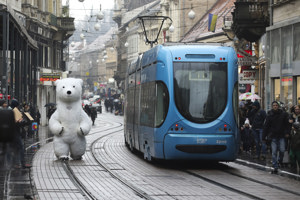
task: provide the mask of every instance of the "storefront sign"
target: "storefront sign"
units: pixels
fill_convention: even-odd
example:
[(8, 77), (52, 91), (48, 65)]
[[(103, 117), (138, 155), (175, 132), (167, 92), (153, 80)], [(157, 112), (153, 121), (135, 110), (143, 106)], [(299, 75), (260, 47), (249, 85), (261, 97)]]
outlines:
[(243, 78), (243, 74), (239, 74), (239, 84), (254, 84), (255, 80), (256, 79), (245, 79)]
[(58, 80), (56, 79), (60, 79), (60, 74), (56, 73), (42, 73), (40, 76), (40, 81), (44, 82), (45, 81), (50, 81), (52, 82)]
[(258, 75), (257, 71), (255, 70), (243, 70), (242, 75), (243, 75), (243, 79), (257, 79)]

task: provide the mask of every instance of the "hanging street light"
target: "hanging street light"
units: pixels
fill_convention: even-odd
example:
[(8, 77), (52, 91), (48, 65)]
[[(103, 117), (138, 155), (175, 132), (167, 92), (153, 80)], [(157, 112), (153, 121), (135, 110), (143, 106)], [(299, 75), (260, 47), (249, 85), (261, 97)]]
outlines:
[(124, 46), (127, 48), (129, 45), (129, 43), (127, 42), (125, 42)]
[(100, 10), (97, 15), (97, 19), (99, 20), (103, 20), (104, 16), (103, 12)]
[(173, 33), (175, 28), (174, 27), (172, 24), (169, 28), (169, 30), (172, 34)]
[(100, 25), (101, 24), (97, 23), (94, 25), (94, 28), (97, 32), (100, 28)]
[(195, 17), (195, 13), (192, 9), (188, 14), (188, 16), (190, 19), (194, 19)]
[(85, 36), (82, 32), (80, 35), (81, 40), (82, 40), (86, 37)]
[[(139, 16), (138, 18), (141, 22), (144, 33), (146, 39), (145, 43), (148, 44), (150, 44), (151, 48), (153, 47), (153, 44), (157, 44), (158, 42), (158, 38), (160, 33), (165, 20), (169, 19), (172, 23), (172, 19), (170, 17), (166, 16), (155, 16), (149, 15), (151, 16)], [(161, 20), (161, 24), (159, 29), (158, 30), (156, 37), (151, 40), (149, 40), (146, 29), (145, 24), (153, 24), (151, 23), (146, 23), (152, 21), (157, 24), (158, 20)]]

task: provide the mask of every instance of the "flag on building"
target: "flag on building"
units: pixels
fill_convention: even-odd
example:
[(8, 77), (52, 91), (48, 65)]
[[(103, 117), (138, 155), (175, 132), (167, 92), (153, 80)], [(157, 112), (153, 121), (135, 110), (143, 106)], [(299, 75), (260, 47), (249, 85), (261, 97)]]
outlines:
[(208, 27), (208, 31), (215, 32), (215, 30), (217, 19), (217, 15), (211, 14), (210, 12), (209, 16)]

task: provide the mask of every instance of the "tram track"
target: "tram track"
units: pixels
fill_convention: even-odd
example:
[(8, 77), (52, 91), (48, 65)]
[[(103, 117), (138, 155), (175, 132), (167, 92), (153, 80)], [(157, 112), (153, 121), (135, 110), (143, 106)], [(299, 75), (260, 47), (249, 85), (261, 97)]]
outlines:
[[(119, 125), (112, 128), (108, 128), (100, 131), (103, 132), (108, 132), (103, 135), (91, 143), (89, 147), (92, 156), (99, 166), (100, 166), (112, 177), (120, 182), (135, 193), (136, 195), (142, 199), (147, 199), (152, 200), (153, 198), (145, 193), (145, 192), (141, 190), (121, 177), (119, 176), (115, 173), (103, 162), (101, 160), (96, 154), (95, 151), (95, 146), (98, 141), (112, 134), (117, 133), (123, 130), (123, 124), (121, 123), (114, 123)], [(62, 161), (63, 168), (68, 175), (68, 176), (76, 186), (83, 196), (87, 199), (100, 199), (93, 195), (92, 193), (80, 180), (73, 171), (68, 161)], [(92, 135), (97, 133), (99, 131), (95, 131), (91, 133), (88, 135)]]
[(252, 199), (261, 200), (265, 199), (264, 198), (259, 197), (246, 192), (244, 192), (235, 188), (229, 186), (222, 183), (206, 177), (199, 174), (195, 173), (192, 172), (187, 170), (183, 170), (183, 172), (185, 172), (190, 175), (194, 176), (198, 178), (200, 178), (200, 179), (215, 185), (223, 188), (227, 190), (229, 190), (243, 196), (248, 197)]
[[(106, 190), (105, 194), (99, 192), (97, 188), (91, 188), (90, 185), (96, 180), (100, 181), (101, 173), (105, 173), (105, 177), (116, 181), (110, 181), (108, 188), (115, 195), (121, 195), (113, 191), (122, 190), (131, 193), (123, 199), (160, 199), (166, 197), (175, 199), (184, 197), (189, 198), (201, 197), (201, 193), (205, 195), (213, 195), (210, 197), (229, 197), (230, 194), (237, 198), (252, 199), (274, 199), (274, 195), (267, 197), (259, 195), (263, 193), (251, 193), (247, 188), (249, 183), (254, 189), (259, 187), (268, 188), (267, 191), (279, 191), (280, 195), (286, 194), (295, 198), (299, 198), (300, 194), (297, 190), (290, 190), (290, 187), (273, 184), (271, 182), (267, 183), (262, 180), (247, 176), (247, 172), (237, 166), (228, 166), (224, 171), (225, 164), (219, 164), (217, 169), (209, 168), (206, 170), (193, 165), (189, 165), (182, 168), (179, 166), (166, 165), (161, 168), (160, 164), (150, 164), (141, 158), (135, 159), (131, 152), (125, 147), (123, 133), (123, 124), (117, 121), (111, 122), (106, 122), (102, 119), (105, 126), (94, 127), (88, 136), (87, 149), (83, 162), (77, 161), (63, 161), (58, 163), (76, 187), (79, 193), (86, 199), (105, 199)], [(170, 185), (176, 186), (181, 183), (183, 187), (178, 187), (177, 191), (172, 191), (167, 188), (161, 187), (170, 181), (176, 181)], [(192, 189), (185, 193), (182, 189), (188, 186), (203, 192), (192, 192)], [(225, 179), (237, 180), (243, 184), (234, 187), (234, 182)], [(90, 171), (89, 170), (95, 171), (94, 177)], [(163, 183), (157, 182), (154, 184), (153, 180), (160, 181)], [(86, 172), (89, 177), (84, 177)], [(277, 176), (268, 176), (273, 178)], [(236, 174), (234, 170), (238, 170)]]
[(298, 192), (297, 192), (283, 188), (284, 187), (280, 187), (276, 185), (268, 183), (255, 179), (242, 175), (232, 172), (231, 172), (227, 170), (222, 171), (224, 172), (237, 177), (242, 178), (246, 180), (247, 180), (260, 184), (273, 188), (277, 189), (278, 190), (292, 194), (299, 196), (300, 199), (300, 193)]
[[(251, 191), (243, 190), (239, 187), (238, 188), (230, 186), (231, 185), (229, 181), (223, 179), (222, 181), (217, 181), (209, 177), (215, 177), (210, 175), (212, 174), (207, 174), (204, 172), (196, 170), (190, 170), (186, 169), (188, 170), (180, 170), (190, 175), (198, 178), (205, 181), (235, 193), (253, 199), (261, 200), (262, 199), (266, 199), (265, 197), (261, 197), (261, 194), (260, 196), (252, 194)], [(280, 191), (286, 194), (294, 195), (299, 198), (300, 198), (300, 193), (297, 191), (293, 191), (293, 190), (282, 187), (275, 184), (270, 183), (266, 181), (262, 181), (258, 179), (252, 178), (248, 176), (239, 174), (231, 171), (231, 169), (217, 169), (215, 173), (216, 174), (220, 175), (220, 173), (228, 174), (231, 176), (236, 177), (240, 179), (238, 182), (244, 183), (248, 181), (251, 183), (259, 184), (255, 187), (267, 187), (277, 190), (275, 191)], [(237, 180), (233, 178), (227, 177), (228, 180)], [(245, 185), (244, 189), (245, 188), (246, 188), (246, 183)], [(248, 182), (247, 184), (250, 185)]]
[[(142, 198), (150, 200), (153, 200), (153, 198), (145, 193), (145, 192), (141, 190), (137, 187), (127, 181), (115, 173), (103, 162), (96, 156), (95, 151), (95, 145), (97, 142), (105, 137), (123, 130), (123, 128), (119, 130), (113, 131), (102, 136), (101, 137), (94, 141), (90, 147), (90, 149), (94, 158), (100, 166), (104, 168), (110, 175), (119, 181), (132, 190), (136, 193), (136, 195)], [(120, 123), (120, 126), (124, 125)]]
[(77, 177), (74, 173), (69, 164), (68, 161), (61, 161), (63, 168), (66, 173), (71, 180), (76, 186), (77, 188), (85, 199), (90, 199), (94, 200), (98, 199), (98, 198), (94, 196), (82, 182)]
[[(194, 177), (201, 179), (201, 182), (207, 182), (207, 183), (231, 192), (242, 198), (257, 199), (257, 200), (266, 199), (270, 199), (269, 194), (261, 195), (262, 193), (258, 192), (258, 193), (253, 192), (253, 190), (247, 190), (247, 184), (249, 184), (253, 187), (258, 191), (261, 188), (270, 188), (266, 191), (278, 191), (282, 196), (282, 194), (294, 197), (299, 198), (300, 193), (294, 190), (294, 191), (283, 185), (282, 186), (262, 181), (261, 180), (249, 177), (246, 175), (240, 175), (230, 171), (226, 169), (209, 169), (209, 173), (206, 174), (205, 169), (204, 171), (200, 169), (199, 171), (195, 169), (194, 170), (186, 169), (175, 168), (171, 168), (177, 170), (178, 172), (182, 172)], [(238, 182), (245, 183), (236, 187), (229, 181), (225, 179), (229, 178), (234, 180), (238, 178)], [(214, 176), (218, 176), (218, 174), (228, 177), (222, 180), (214, 179)], [(106, 139), (105, 143), (109, 143), (109, 139)], [(95, 141), (96, 143), (103, 138), (103, 137)], [(169, 166), (165, 166), (166, 170)], [(229, 174), (227, 176), (223, 173)], [(123, 179), (117, 175), (121, 180)], [(110, 135), (115, 133), (111, 132)], [(117, 143), (120, 143), (119, 139)], [(222, 165), (221, 163), (217, 165)], [(237, 177), (233, 178), (232, 176)], [(269, 176), (272, 178), (273, 176)], [(144, 197), (147, 198), (149, 197)]]

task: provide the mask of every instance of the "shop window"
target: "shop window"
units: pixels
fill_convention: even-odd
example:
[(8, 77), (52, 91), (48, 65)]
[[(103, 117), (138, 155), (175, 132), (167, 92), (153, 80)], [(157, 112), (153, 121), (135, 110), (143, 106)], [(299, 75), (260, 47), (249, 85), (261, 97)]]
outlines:
[(300, 76), (298, 76), (296, 81), (297, 81), (296, 90), (297, 94), (296, 92), (297, 96), (297, 104), (300, 104)]
[(281, 79), (277, 78), (275, 79), (274, 80), (274, 97), (276, 101), (280, 101), (280, 80)]
[(292, 99), (293, 87), (293, 77), (291, 76), (286, 76), (281, 78), (282, 91), (283, 99), (282, 99), (284, 104), (289, 105), (287, 104), (292, 103), (293, 97)]
[(299, 38), (300, 32), (300, 23), (298, 23), (294, 25), (293, 39), (294, 41), (294, 46), (293, 50), (294, 48), (293, 60), (300, 60), (300, 36)]
[(280, 35), (280, 29), (277, 29), (271, 32), (271, 43), (272, 47), (271, 52), (271, 62), (272, 64), (277, 63), (279, 63), (280, 59), (280, 39), (279, 41)]

